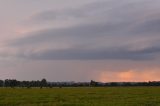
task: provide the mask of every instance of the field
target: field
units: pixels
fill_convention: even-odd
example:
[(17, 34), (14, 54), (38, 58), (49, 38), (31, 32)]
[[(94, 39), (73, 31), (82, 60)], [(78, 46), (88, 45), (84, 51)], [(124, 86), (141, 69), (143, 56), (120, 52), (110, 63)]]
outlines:
[(29, 88), (31, 89), (23, 88), (13, 88), (15, 89), (9, 88), (0, 88), (0, 106), (160, 106), (160, 87), (114, 87), (96, 88), (88, 87), (80, 88), (76, 87), (78, 88), (45, 88), (41, 89), (37, 88)]

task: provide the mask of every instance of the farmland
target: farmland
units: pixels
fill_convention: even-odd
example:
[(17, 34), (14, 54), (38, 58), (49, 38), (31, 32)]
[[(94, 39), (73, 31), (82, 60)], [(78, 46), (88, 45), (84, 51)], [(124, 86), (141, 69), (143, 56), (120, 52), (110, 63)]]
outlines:
[(69, 88), (71, 87), (65, 88), (42, 88), (44, 89), (36, 88), (0, 88), (0, 106), (160, 106), (160, 87), (77, 87)]

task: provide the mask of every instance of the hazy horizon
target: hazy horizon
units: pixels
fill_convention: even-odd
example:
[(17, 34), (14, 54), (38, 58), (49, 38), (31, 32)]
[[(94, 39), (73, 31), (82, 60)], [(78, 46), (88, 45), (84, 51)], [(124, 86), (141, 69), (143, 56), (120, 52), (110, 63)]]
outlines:
[(159, 0), (84, 0), (19, 0), (0, 0), (0, 34), (0, 79), (15, 78), (19, 80), (38, 80), (45, 78), (49, 81), (76, 81), (80, 82), (93, 80), (105, 82), (114, 82), (129, 81), (134, 82), (141, 81), (156, 81), (160, 80), (160, 65), (159, 67), (160, 59), (160, 11)]

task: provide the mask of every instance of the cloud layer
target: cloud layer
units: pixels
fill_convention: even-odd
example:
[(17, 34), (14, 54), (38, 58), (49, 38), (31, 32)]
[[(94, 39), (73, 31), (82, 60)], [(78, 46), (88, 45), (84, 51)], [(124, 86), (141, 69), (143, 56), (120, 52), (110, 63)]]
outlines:
[[(19, 38), (9, 43), (9, 47), (18, 48), (19, 50), (17, 55), (20, 55), (20, 57), (35, 59), (54, 60), (82, 60), (120, 59), (139, 60), (143, 60), (154, 59), (156, 55), (160, 52), (159, 39), (160, 41), (159, 32), (159, 15), (160, 11), (156, 10), (160, 8), (156, 4), (160, 2), (156, 0), (153, 4), (150, 0), (132, 1), (123, 0), (119, 3), (115, 0), (110, 0), (106, 1), (99, 1), (95, 2), (79, 7), (75, 8), (71, 8), (63, 10), (49, 10), (38, 13), (31, 16), (29, 20), (33, 25), (39, 23), (45, 24), (52, 23), (54, 27), (54, 22), (58, 22), (62, 23), (62, 27), (56, 28), (52, 27), (28, 33), (25, 34), (25, 37)], [(68, 23), (68, 27), (63, 24)], [(28, 50), (31, 53), (26, 54)], [(27, 50), (24, 55), (25, 50)]]
[(0, 28), (1, 35), (0, 38), (0, 66), (1, 78), (7, 78), (34, 79), (36, 80), (44, 77), (50, 80), (64, 80), (87, 81), (91, 80), (108, 81), (139, 81), (158, 80), (160, 56), (160, 14), (160, 0), (90, 0), (81, 1), (79, 0), (46, 0), (32, 1), (34, 0), (20, 1), (16, 0), (11, 2), (7, 0), (4, 1), (0, 1), (0, 12), (1, 21)]

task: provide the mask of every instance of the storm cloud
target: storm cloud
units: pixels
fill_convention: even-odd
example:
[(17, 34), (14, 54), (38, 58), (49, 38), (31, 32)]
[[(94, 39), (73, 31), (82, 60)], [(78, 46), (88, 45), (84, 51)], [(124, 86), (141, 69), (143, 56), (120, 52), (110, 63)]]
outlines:
[(36, 1), (30, 0), (16, 0), (12, 1), (8, 0), (0, 1), (0, 24), (0, 67), (1, 65), (0, 74), (1, 79), (13, 78), (21, 80), (40, 80), (41, 78), (45, 78), (50, 81), (88, 81), (92, 80), (101, 81), (143, 81), (160, 80), (158, 76), (160, 68), (159, 66), (160, 60), (160, 29), (160, 0), (85, 0), (40, 0)]
[(22, 48), (26, 48), (31, 52), (28, 54), (24, 54), (20, 52), (17, 54), (24, 58), (51, 60), (91, 60), (116, 59), (120, 59), (139, 60), (143, 60), (154, 59), (156, 55), (160, 52), (160, 47), (158, 41), (160, 40), (159, 31), (160, 22), (158, 18), (160, 18), (160, 12), (156, 10), (159, 9), (158, 5), (155, 6), (155, 4), (160, 2), (156, 0), (152, 4), (151, 0), (131, 1), (122, 0), (119, 4), (116, 0), (109, 0), (107, 1), (98, 1), (75, 8), (71, 8), (63, 10), (48, 10), (32, 15), (29, 19), (32, 24), (36, 24), (38, 22), (45, 24), (46, 21), (52, 23), (53, 21), (53, 27), (55, 21), (70, 22), (68, 26), (56, 28), (51, 27), (36, 31), (28, 33), (24, 37), (16, 39), (9, 43), (9, 47), (16, 48), (20, 48), (19, 51), (26, 50)]

